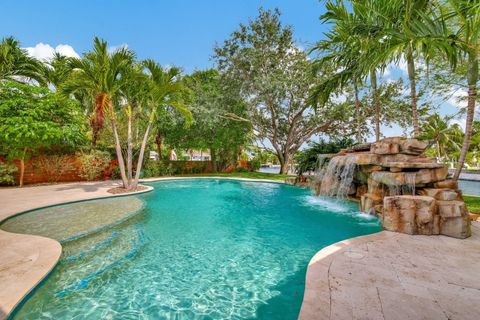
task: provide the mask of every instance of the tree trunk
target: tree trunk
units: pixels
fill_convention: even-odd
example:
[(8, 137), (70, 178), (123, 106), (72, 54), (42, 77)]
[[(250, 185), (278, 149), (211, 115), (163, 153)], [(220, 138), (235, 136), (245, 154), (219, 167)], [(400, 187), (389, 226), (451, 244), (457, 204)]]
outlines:
[(408, 75), (410, 84), (411, 98), (412, 119), (413, 129), (413, 135), (415, 138), (419, 136), (419, 124), (418, 117), (417, 102), (416, 81), (415, 77), (416, 73), (413, 55), (411, 50), (409, 49), (407, 56), (407, 61)]
[(214, 148), (210, 148), (210, 152), (212, 165), (212, 171), (213, 173), (217, 173), (217, 164), (215, 150)]
[(128, 181), (125, 170), (125, 166), (121, 148), (118, 134), (114, 117), (112, 115), (111, 119), (111, 123), (113, 134), (114, 134), (115, 146), (121, 177), (123, 185), (124, 188), (128, 189), (129, 185), (128, 186)]
[(158, 129), (155, 138), (155, 143), (157, 147), (158, 159), (158, 161), (161, 161), (162, 159), (162, 148), (163, 138), (161, 133)]
[(145, 150), (148, 139), (149, 132), (153, 121), (153, 116), (151, 116), (148, 124), (143, 138), (139, 155), (136, 168), (135, 178), (132, 184), (129, 188), (131, 191), (135, 191), (139, 180), (142, 167)]
[(472, 133), (472, 124), (474, 116), (475, 108), (475, 102), (477, 94), (477, 90), (475, 85), (469, 87), (468, 94), (468, 101), (466, 122), (464, 138), (462, 147), (460, 155), (455, 173), (453, 177), (454, 180), (458, 180), (464, 164), (469, 147)]
[(133, 160), (132, 141), (132, 111), (131, 106), (128, 106), (127, 113), (128, 120), (127, 131), (127, 175), (128, 185), (131, 185), (132, 181), (132, 164)]
[(467, 78), (469, 87), (468, 94), (467, 112), (464, 138), (459, 160), (457, 165), (457, 169), (453, 177), (454, 180), (458, 180), (464, 164), (469, 147), (472, 133), (472, 125), (474, 117), (475, 109), (475, 104), (477, 96), (477, 87), (476, 85), (479, 77), (478, 62), (477, 52), (474, 51), (469, 53), (467, 68)]
[(380, 108), (378, 100), (378, 94), (377, 83), (376, 72), (377, 71), (373, 70), (370, 75), (371, 77), (372, 97), (373, 101), (374, 113), (375, 129), (375, 133), (376, 141), (380, 141)]
[(281, 157), (279, 157), (280, 165), (280, 174), (288, 174), (289, 154), (285, 154)]
[(361, 132), (360, 127), (361, 127), (360, 110), (360, 105), (358, 87), (356, 82), (354, 83), (355, 99), (355, 110), (356, 124), (357, 128), (356, 135), (357, 142), (360, 143), (362, 142)]
[(27, 149), (26, 146), (23, 150), (22, 157), (20, 160), (20, 172), (19, 183), (19, 187), (23, 187), (24, 176), (25, 166), (25, 158)]

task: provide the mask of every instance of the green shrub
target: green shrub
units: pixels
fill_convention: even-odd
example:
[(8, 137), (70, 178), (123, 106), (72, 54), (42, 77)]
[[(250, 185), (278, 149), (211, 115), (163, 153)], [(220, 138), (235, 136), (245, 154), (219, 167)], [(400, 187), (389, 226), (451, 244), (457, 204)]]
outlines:
[(80, 169), (79, 176), (84, 179), (88, 181), (92, 181), (99, 178), (102, 172), (109, 166), (111, 161), (111, 157), (109, 153), (104, 151), (96, 150), (92, 150), (88, 153), (81, 153), (79, 158), (80, 160)]
[(145, 163), (144, 170), (144, 177), (146, 178), (151, 177), (168, 176), (172, 174), (172, 170), (171, 167), (164, 162), (163, 161), (149, 160)]
[(38, 159), (39, 171), (46, 175), (49, 182), (58, 182), (63, 175), (70, 171), (74, 169), (74, 166), (68, 155), (57, 155), (53, 155), (43, 156)]
[(236, 167), (235, 172), (248, 172), (251, 171), (247, 169), (247, 168), (239, 166), (240, 167)]
[(15, 182), (14, 173), (18, 170), (16, 166), (14, 164), (4, 163), (0, 162), (0, 184), (4, 184), (11, 185), (15, 184)]
[(261, 165), (262, 164), (260, 159), (259, 158), (255, 158), (250, 161), (249, 162), (250, 167), (255, 171), (260, 169)]

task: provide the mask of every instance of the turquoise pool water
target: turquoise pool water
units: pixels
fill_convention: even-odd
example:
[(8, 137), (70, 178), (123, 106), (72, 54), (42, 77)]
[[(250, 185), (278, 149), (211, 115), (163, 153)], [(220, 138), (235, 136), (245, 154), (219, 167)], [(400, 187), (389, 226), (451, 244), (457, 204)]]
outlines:
[(347, 238), (376, 232), (381, 230), (377, 220), (358, 213), (356, 204), (322, 199), (312, 196), (309, 190), (280, 184), (212, 179), (200, 179), (151, 183), (156, 188), (153, 192), (139, 197), (147, 202), (144, 212), (124, 222), (85, 237), (64, 243), (62, 258), (55, 270), (15, 314), (14, 319), (275, 319), (296, 319), (302, 302), (306, 268), (311, 257), (321, 248)]

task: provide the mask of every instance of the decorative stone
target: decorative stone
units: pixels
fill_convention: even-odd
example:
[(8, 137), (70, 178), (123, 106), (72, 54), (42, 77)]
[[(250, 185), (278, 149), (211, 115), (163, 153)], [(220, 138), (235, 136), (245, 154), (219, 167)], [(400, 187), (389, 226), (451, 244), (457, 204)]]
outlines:
[(365, 165), (375, 165), (380, 162), (379, 159), (380, 158), (376, 155), (377, 154), (360, 152), (358, 153), (349, 154), (348, 157), (355, 157), (355, 163), (360, 166)]
[(361, 171), (365, 173), (369, 173), (377, 171), (381, 171), (385, 169), (381, 166), (377, 165), (367, 165), (365, 166), (361, 166)]
[(380, 141), (372, 144), (371, 147), (370, 152), (381, 155), (390, 154), (398, 154), (400, 151), (400, 146), (396, 143), (382, 140)]
[(471, 213), (469, 214), (470, 216), (470, 220), (473, 221), (477, 221), (479, 219), (480, 215), (478, 214)]
[(401, 168), (420, 169), (427, 168), (431, 169), (444, 167), (446, 165), (440, 164), (442, 163), (422, 162), (411, 162), (407, 161), (403, 162), (397, 161), (399, 162), (388, 162), (382, 163), (382, 166), (387, 167)]
[(433, 235), (438, 228), (434, 225), (435, 221), (434, 217), (436, 212), (435, 198), (422, 196), (393, 196), (383, 198), (383, 228), (386, 230), (411, 234)]
[(438, 226), (434, 224), (439, 221), (434, 219), (436, 212), (436, 206), (434, 198), (426, 196), (391, 196), (384, 198), (383, 213), (383, 228), (386, 230), (405, 233), (413, 235), (416, 234), (427, 235), (438, 234)]
[(467, 211), (465, 203), (462, 201), (447, 201), (439, 200), (437, 201), (438, 211), (440, 217), (445, 218), (449, 218), (465, 216), (467, 215)]
[(434, 169), (420, 169), (417, 173), (416, 171), (415, 182), (416, 184), (420, 184), (424, 183), (426, 184), (443, 180), (447, 177), (448, 173), (448, 168), (444, 166), (443, 167)]
[(400, 172), (403, 170), (401, 168), (395, 167), (390, 167), (390, 172), (395, 172), (393, 173)]
[(470, 217), (467, 215), (464, 216), (444, 219), (441, 219), (440, 232), (443, 235), (463, 239), (471, 236), (471, 224)]
[(378, 195), (374, 194), (367, 193), (363, 195), (362, 195), (360, 203), (361, 211), (369, 213), (375, 213), (374, 210), (375, 210), (375, 206), (381, 204), (382, 202), (382, 197)]
[(438, 200), (450, 201), (459, 199), (458, 198), (458, 194), (456, 191), (449, 189), (443, 189), (429, 188), (425, 188), (418, 191), (419, 194), (433, 197)]
[(400, 150), (401, 153), (406, 154), (419, 155), (423, 153), (428, 146), (429, 145), (428, 141), (422, 141), (415, 139), (406, 139), (399, 142)]
[(449, 179), (449, 180), (438, 181), (434, 183), (434, 187), (437, 188), (443, 188), (457, 190), (458, 188), (458, 181), (452, 180)]
[(357, 186), (356, 194), (356, 198), (361, 198), (361, 196), (368, 192), (368, 186), (364, 184)]

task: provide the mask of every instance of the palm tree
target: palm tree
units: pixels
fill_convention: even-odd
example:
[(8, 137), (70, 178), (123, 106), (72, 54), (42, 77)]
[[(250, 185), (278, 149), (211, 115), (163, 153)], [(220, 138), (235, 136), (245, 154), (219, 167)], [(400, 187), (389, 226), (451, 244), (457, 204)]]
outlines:
[[(376, 142), (380, 139), (380, 119), (381, 107), (379, 103), (379, 94), (377, 80), (377, 71), (382, 69), (384, 65), (380, 63), (372, 64), (370, 56), (372, 52), (382, 50), (382, 44), (379, 37), (379, 31), (383, 21), (373, 14), (373, 10), (364, 10), (364, 4), (360, 5), (356, 2), (352, 2), (352, 8), (350, 12), (343, 1), (328, 1), (326, 4), (327, 12), (320, 17), (324, 23), (334, 23), (332, 31), (326, 34), (327, 40), (321, 42), (313, 49), (327, 54), (317, 62), (322, 66), (326, 62), (332, 62), (340, 70), (326, 83), (320, 83), (313, 95), (326, 97), (331, 92), (349, 82), (354, 85), (355, 93), (357, 122), (360, 118), (358, 92), (358, 86), (362, 79), (369, 77), (372, 90)], [(375, 1), (368, 1), (372, 7), (378, 6)], [(322, 95), (317, 91), (326, 91)], [(360, 136), (357, 132), (357, 140), (360, 140)]]
[(426, 118), (422, 123), (420, 138), (434, 142), (437, 160), (440, 161), (443, 159), (449, 159), (447, 150), (453, 149), (460, 152), (460, 143), (457, 142), (458, 134), (458, 127), (449, 125), (454, 116), (447, 116), (441, 117), (438, 113), (434, 113)]
[(73, 71), (72, 75), (68, 81), (63, 85), (63, 92), (68, 94), (77, 93), (81, 93), (86, 94), (92, 98), (94, 109), (91, 117), (92, 133), (92, 145), (95, 147), (98, 139), (99, 132), (103, 127), (106, 112), (113, 112), (112, 105), (113, 99), (116, 99), (121, 90), (127, 83), (125, 77), (121, 77), (122, 72), (127, 70), (134, 60), (134, 53), (125, 48), (121, 48), (110, 54), (107, 49), (107, 42), (95, 37), (93, 50), (85, 54), (83, 58), (69, 58), (69, 66)]
[(139, 180), (146, 146), (151, 128), (159, 109), (167, 107), (171, 107), (185, 115), (187, 125), (192, 121), (191, 114), (187, 107), (182, 102), (181, 98), (184, 88), (181, 79), (181, 70), (174, 67), (167, 69), (162, 68), (159, 64), (152, 60), (148, 59), (143, 64), (148, 73), (149, 83), (147, 103), (148, 109), (148, 121), (141, 145), (136, 168), (135, 176), (128, 189), (135, 190)]
[(20, 48), (20, 43), (12, 37), (2, 38), (0, 45), (0, 81), (3, 80), (23, 81), (35, 80), (41, 84), (44, 83), (40, 70), (42, 69), (42, 63), (33, 57), (28, 56), (27, 52)]
[(122, 180), (124, 187), (127, 188), (129, 184), (125, 172), (125, 167), (120, 142), (116, 125), (116, 119), (114, 106), (114, 102), (118, 100), (120, 92), (128, 83), (128, 78), (124, 73), (128, 71), (134, 60), (134, 53), (125, 48), (118, 49), (112, 53), (107, 52), (107, 42), (95, 37), (93, 51), (86, 53), (82, 59), (76, 58), (71, 58), (69, 62), (70, 67), (73, 71), (72, 77), (62, 86), (62, 92), (69, 94), (80, 93), (89, 95), (94, 103), (94, 114), (91, 119), (93, 134), (92, 142), (95, 147), (97, 141), (99, 130), (103, 127), (105, 115), (108, 112), (115, 142), (115, 147)]
[(45, 64), (41, 70), (44, 80), (48, 85), (52, 86), (57, 89), (63, 84), (71, 77), (72, 71), (69, 65), (69, 58), (55, 51), (53, 58)]

